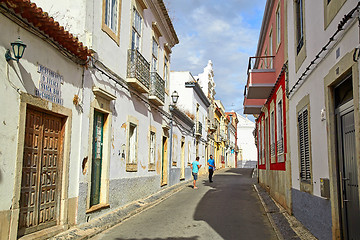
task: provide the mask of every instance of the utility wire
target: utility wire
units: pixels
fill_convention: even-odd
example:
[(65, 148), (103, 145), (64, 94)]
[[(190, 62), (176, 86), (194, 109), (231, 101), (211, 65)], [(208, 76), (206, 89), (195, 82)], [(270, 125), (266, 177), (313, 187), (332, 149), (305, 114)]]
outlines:
[(335, 41), (335, 38), (338, 33), (344, 30), (344, 27), (347, 22), (352, 18), (355, 11), (357, 11), (360, 6), (360, 1), (359, 1), (355, 8), (352, 9), (349, 13), (345, 15), (339, 23), (336, 32), (330, 37), (328, 42), (326, 43), (315, 57), (306, 68), (305, 70), (298, 79), (289, 91), (288, 96), (291, 97), (291, 93), (293, 93), (296, 89), (297, 85), (299, 85), (301, 81), (305, 81), (307, 77), (305, 76), (310, 74), (311, 73), (313, 69), (310, 69), (311, 66), (315, 64), (317, 65), (321, 62), (316, 63), (314, 62), (321, 58), (320, 55), (326, 51), (329, 47), (332, 42)]

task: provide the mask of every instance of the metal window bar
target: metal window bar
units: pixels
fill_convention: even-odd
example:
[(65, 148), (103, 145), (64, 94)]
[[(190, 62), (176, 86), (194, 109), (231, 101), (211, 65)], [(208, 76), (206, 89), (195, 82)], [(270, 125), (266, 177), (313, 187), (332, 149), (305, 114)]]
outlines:
[(134, 49), (129, 49), (128, 52), (127, 73), (127, 77), (130, 78), (135, 78), (141, 82), (145, 87), (149, 89), (150, 85), (150, 63), (148, 63), (138, 50)]
[(272, 143), (271, 146), (270, 150), (271, 156), (275, 156), (275, 143)]
[(284, 152), (283, 139), (282, 137), (281, 139), (277, 141), (277, 153), (283, 153)]
[(202, 133), (202, 124), (199, 120), (198, 122), (196, 130), (196, 132), (201, 135)]
[(160, 76), (157, 72), (151, 72), (150, 77), (151, 75), (151, 81), (150, 94), (151, 96), (155, 96), (161, 100), (163, 102), (165, 102), (165, 82)]
[(265, 155), (266, 157), (265, 153), (265, 149), (262, 149), (262, 163), (265, 164)]

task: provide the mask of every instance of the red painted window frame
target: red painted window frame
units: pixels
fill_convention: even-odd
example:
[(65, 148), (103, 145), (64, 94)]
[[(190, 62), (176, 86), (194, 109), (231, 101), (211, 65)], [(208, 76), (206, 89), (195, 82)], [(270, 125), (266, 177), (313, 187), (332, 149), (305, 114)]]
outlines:
[[(275, 163), (271, 163), (271, 160), (270, 163), (270, 170), (278, 170), (285, 171), (286, 169), (286, 163), (287, 143), (287, 136), (286, 131), (287, 133), (286, 124), (286, 106), (285, 102), (286, 98), (285, 87), (285, 72), (283, 72), (276, 86), (275, 85), (274, 93), (269, 102), (275, 101), (274, 102), (274, 106), (275, 118), (274, 123), (275, 121)], [(277, 97), (276, 93), (281, 86), (282, 90), (282, 101), (283, 107), (282, 111), (283, 119), (283, 145), (284, 151), (283, 149), (284, 161), (282, 162), (278, 162), (277, 141), (277, 113), (276, 115), (277, 110), (277, 106), (276, 101)]]

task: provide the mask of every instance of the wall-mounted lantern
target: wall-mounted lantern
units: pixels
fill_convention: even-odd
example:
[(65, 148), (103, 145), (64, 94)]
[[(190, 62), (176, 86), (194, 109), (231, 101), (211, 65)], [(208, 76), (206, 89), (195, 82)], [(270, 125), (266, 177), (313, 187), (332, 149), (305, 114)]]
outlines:
[(8, 48), (5, 54), (6, 61), (14, 60), (18, 62), (19, 62), (19, 59), (21, 59), (24, 53), (25, 47), (26, 49), (26, 44), (25, 44), (21, 41), (20, 36), (16, 41), (11, 43), (12, 48), (13, 52), (15, 58), (11, 57), (11, 54), (9, 49)]
[(172, 95), (171, 96), (173, 104), (176, 105), (176, 104), (178, 100), (179, 96), (176, 90), (172, 93)]

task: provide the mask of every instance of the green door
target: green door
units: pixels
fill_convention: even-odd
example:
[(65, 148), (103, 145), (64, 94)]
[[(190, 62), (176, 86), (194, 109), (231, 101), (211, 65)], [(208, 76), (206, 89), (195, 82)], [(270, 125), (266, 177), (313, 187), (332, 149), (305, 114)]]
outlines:
[(103, 137), (104, 115), (105, 114), (95, 111), (94, 112), (94, 117), (93, 140), (93, 147), (92, 162), (91, 183), (91, 187), (90, 206), (96, 205), (100, 203), (101, 176), (102, 159)]

